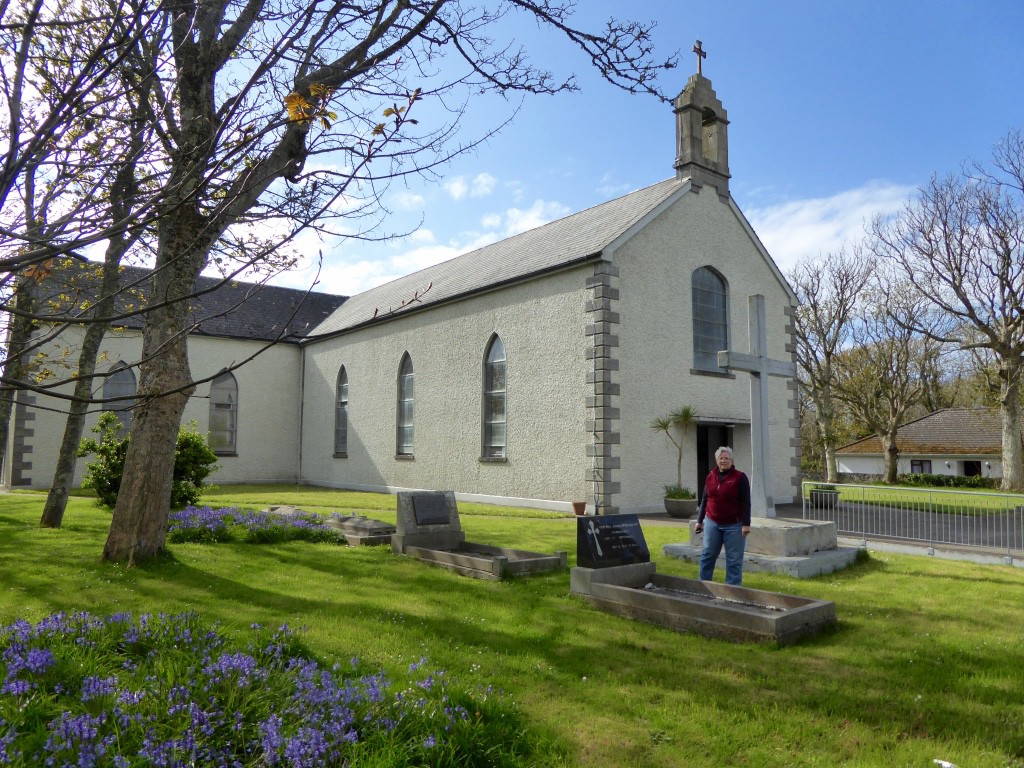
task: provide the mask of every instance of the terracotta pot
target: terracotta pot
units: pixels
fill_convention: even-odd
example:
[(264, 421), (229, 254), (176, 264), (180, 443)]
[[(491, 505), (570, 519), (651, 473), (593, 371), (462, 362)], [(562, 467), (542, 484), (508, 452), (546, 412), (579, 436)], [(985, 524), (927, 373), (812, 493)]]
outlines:
[(586, 502), (576, 501), (572, 503), (574, 513), (578, 516), (582, 516), (586, 514)]

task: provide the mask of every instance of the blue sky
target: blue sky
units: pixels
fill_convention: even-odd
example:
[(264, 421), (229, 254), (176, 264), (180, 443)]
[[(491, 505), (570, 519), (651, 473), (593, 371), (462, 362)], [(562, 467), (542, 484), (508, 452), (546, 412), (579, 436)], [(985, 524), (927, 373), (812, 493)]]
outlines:
[[(956, 172), (966, 160), (988, 161), (993, 145), (1010, 130), (1024, 129), (1024, 5), (1020, 0), (775, 0), (638, 0), (629, 4), (607, 0), (579, 0), (578, 25), (598, 29), (611, 14), (656, 21), (655, 47), (658, 57), (680, 50), (680, 66), (662, 79), (663, 90), (677, 94), (697, 67), (691, 48), (698, 37), (708, 54), (703, 68), (728, 112), (732, 194), (784, 272), (799, 258), (812, 257), (857, 238), (873, 212), (897, 210), (933, 174)], [(577, 72), (580, 93), (526, 99), (513, 122), (483, 146), (446, 167), (439, 182), (392, 186), (387, 196), (397, 229), (423, 221), (416, 233), (401, 240), (378, 244), (300, 241), (307, 254), (322, 250), (326, 260), (315, 290), (350, 295), (526, 229), (673, 176), (675, 122), (670, 107), (651, 97), (631, 96), (602, 81), (575, 51), (527, 23), (513, 29), (536, 63), (559, 74)], [(514, 107), (494, 99), (480, 103), (470, 117), (469, 129), (498, 125)], [(308, 268), (275, 278), (276, 284), (307, 288), (313, 276)]]

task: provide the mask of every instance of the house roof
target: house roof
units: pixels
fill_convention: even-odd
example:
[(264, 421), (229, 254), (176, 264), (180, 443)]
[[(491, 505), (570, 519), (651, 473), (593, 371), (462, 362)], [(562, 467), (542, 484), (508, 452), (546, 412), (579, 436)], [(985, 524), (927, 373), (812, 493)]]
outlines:
[(314, 336), (329, 335), (487, 289), (587, 261), (619, 241), (647, 216), (654, 213), (690, 188), (690, 180), (672, 178), (427, 268), (351, 297), (314, 331)]
[[(304, 337), (346, 301), (347, 297), (234, 280), (224, 281), (219, 277), (199, 276), (194, 289), (196, 295), (188, 301), (190, 320), (194, 325), (192, 334), (264, 341), (278, 340), (294, 342)], [(53, 274), (56, 279), (50, 290), (55, 295), (63, 295), (65, 301), (81, 301), (82, 295), (96, 300), (101, 276), (101, 264), (67, 259)], [(117, 313), (121, 314), (140, 307), (151, 290), (152, 270), (138, 267), (123, 267), (120, 274), (123, 291), (117, 301)], [(141, 329), (144, 322), (144, 315), (133, 315), (113, 323), (118, 327)]]
[[(1001, 416), (995, 408), (947, 408), (934, 412), (900, 427), (897, 433), (896, 446), (902, 455), (1001, 455)], [(881, 442), (876, 436), (869, 436), (837, 449), (837, 454), (848, 455), (880, 455), (882, 451)]]

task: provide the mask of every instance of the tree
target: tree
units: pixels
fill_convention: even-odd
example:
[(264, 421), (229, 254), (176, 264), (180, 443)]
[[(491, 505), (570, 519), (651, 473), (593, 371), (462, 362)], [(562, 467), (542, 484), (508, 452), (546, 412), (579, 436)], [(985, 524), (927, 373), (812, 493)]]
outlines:
[[(660, 417), (651, 422), (651, 428), (664, 433), (676, 448), (677, 452), (677, 477), (676, 488), (683, 488), (682, 477), (682, 465), (686, 434), (692, 426), (696, 425), (698, 415), (696, 410), (691, 406), (682, 406), (665, 417)], [(673, 434), (676, 429), (681, 433), (678, 440)]]
[[(470, 93), (551, 93), (576, 87), (572, 79), (560, 80), (528, 63), (524, 50), (494, 42), (504, 16), (518, 12), (565, 35), (612, 83), (632, 91), (658, 94), (653, 83), (658, 71), (674, 66), (674, 58), (660, 64), (651, 63), (650, 25), (610, 21), (600, 36), (571, 27), (569, 0), (517, 0), (490, 8), (456, 0), (409, 0), (331, 4), (250, 0), (242, 4), (191, 0), (156, 11), (167, 23), (146, 30), (165, 63), (145, 76), (154, 78), (154, 112), (166, 169), (159, 181), (153, 296), (163, 303), (147, 308), (138, 396), (124, 478), (104, 552), (105, 559), (130, 563), (163, 551), (175, 432), (192, 385), (187, 356), (185, 299), (219, 243), (243, 241), (247, 225), (269, 219), (287, 226), (287, 239), (304, 227), (329, 228), (333, 217), (379, 217), (383, 211), (377, 202), (382, 185), (404, 174), (428, 172), (467, 146), (452, 142)], [(333, 165), (306, 170), (308, 158), (329, 154)], [(455, 96), (463, 102), (445, 122), (444, 110)], [(343, 195), (346, 203), (343, 214), (333, 212)], [(423, 112), (425, 129), (410, 115)]]
[(850, 252), (841, 250), (818, 259), (807, 259), (798, 263), (788, 276), (798, 300), (798, 305), (794, 320), (797, 361), (800, 370), (799, 385), (812, 404), (818, 435), (824, 451), (824, 466), (827, 482), (838, 483), (836, 420), (836, 405), (833, 395), (837, 358), (850, 343), (860, 299), (872, 272), (873, 265), (861, 249)]
[(897, 433), (909, 409), (921, 399), (926, 385), (919, 375), (923, 360), (931, 359), (937, 344), (931, 337), (914, 329), (928, 327), (928, 307), (903, 284), (894, 283), (875, 272), (874, 285), (853, 325), (854, 346), (838, 356), (832, 392), (866, 428), (877, 436), (882, 446), (885, 482), (895, 484), (898, 470)]
[(131, 220), (143, 191), (139, 176), (151, 137), (152, 125), (147, 121), (152, 80), (138, 77), (149, 65), (142, 47), (137, 45), (124, 60), (131, 65), (119, 72), (120, 83), (116, 93), (123, 94), (124, 130), (113, 135), (123, 136), (123, 149), (108, 166), (111, 175), (106, 202), (101, 212), (109, 223), (110, 235), (106, 246), (98, 299), (87, 314), (95, 320), (87, 325), (79, 353), (75, 382), (74, 398), (70, 403), (54, 477), (47, 496), (40, 522), (42, 527), (60, 527), (66, 507), (95, 378), (96, 365), (100, 347), (109, 325), (107, 318), (114, 314), (116, 300), (121, 291), (119, 276), (122, 261), (131, 248), (143, 236), (145, 229), (115, 225)]
[(992, 169), (978, 168), (935, 179), (893, 220), (876, 220), (873, 225), (875, 255), (892, 263), (906, 278), (908, 289), (949, 319), (942, 329), (919, 329), (940, 341), (956, 344), (961, 350), (982, 350), (991, 355), (997, 375), (1002, 426), (1003, 489), (1024, 488), (1024, 454), (1022, 450), (1020, 417), (1021, 375), (1024, 364), (1024, 135), (1019, 131), (1010, 133), (994, 148)]

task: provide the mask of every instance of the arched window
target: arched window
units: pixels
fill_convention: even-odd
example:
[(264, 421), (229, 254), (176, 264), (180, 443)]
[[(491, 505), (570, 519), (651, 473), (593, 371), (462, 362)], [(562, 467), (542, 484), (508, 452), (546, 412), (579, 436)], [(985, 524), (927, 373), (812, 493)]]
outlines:
[(715, 271), (709, 267), (701, 267), (694, 271), (692, 277), (692, 304), (693, 328), (694, 368), (699, 370), (720, 371), (717, 360), (717, 352), (728, 349), (728, 295), (725, 280)]
[(483, 381), (483, 436), (482, 457), (487, 458), (506, 458), (506, 357), (502, 340), (496, 334), (490, 342), (485, 359)]
[(104, 381), (102, 395), (104, 400), (108, 401), (103, 404), (102, 410), (114, 412), (121, 422), (122, 426), (120, 432), (122, 436), (128, 432), (131, 426), (132, 414), (131, 408), (134, 404), (134, 397), (136, 393), (136, 378), (134, 372), (122, 361), (118, 361), (111, 369), (110, 373)]
[(217, 454), (235, 454), (237, 449), (238, 386), (235, 377), (229, 372), (222, 372), (211, 382), (210, 397), (209, 428), (209, 445)]
[(414, 419), (414, 372), (411, 358), (407, 352), (403, 357), (400, 367), (398, 379), (398, 390), (396, 432), (396, 455), (401, 456), (413, 456)]
[(336, 387), (334, 454), (342, 457), (347, 456), (348, 409), (348, 378), (346, 370), (343, 365), (339, 371)]

